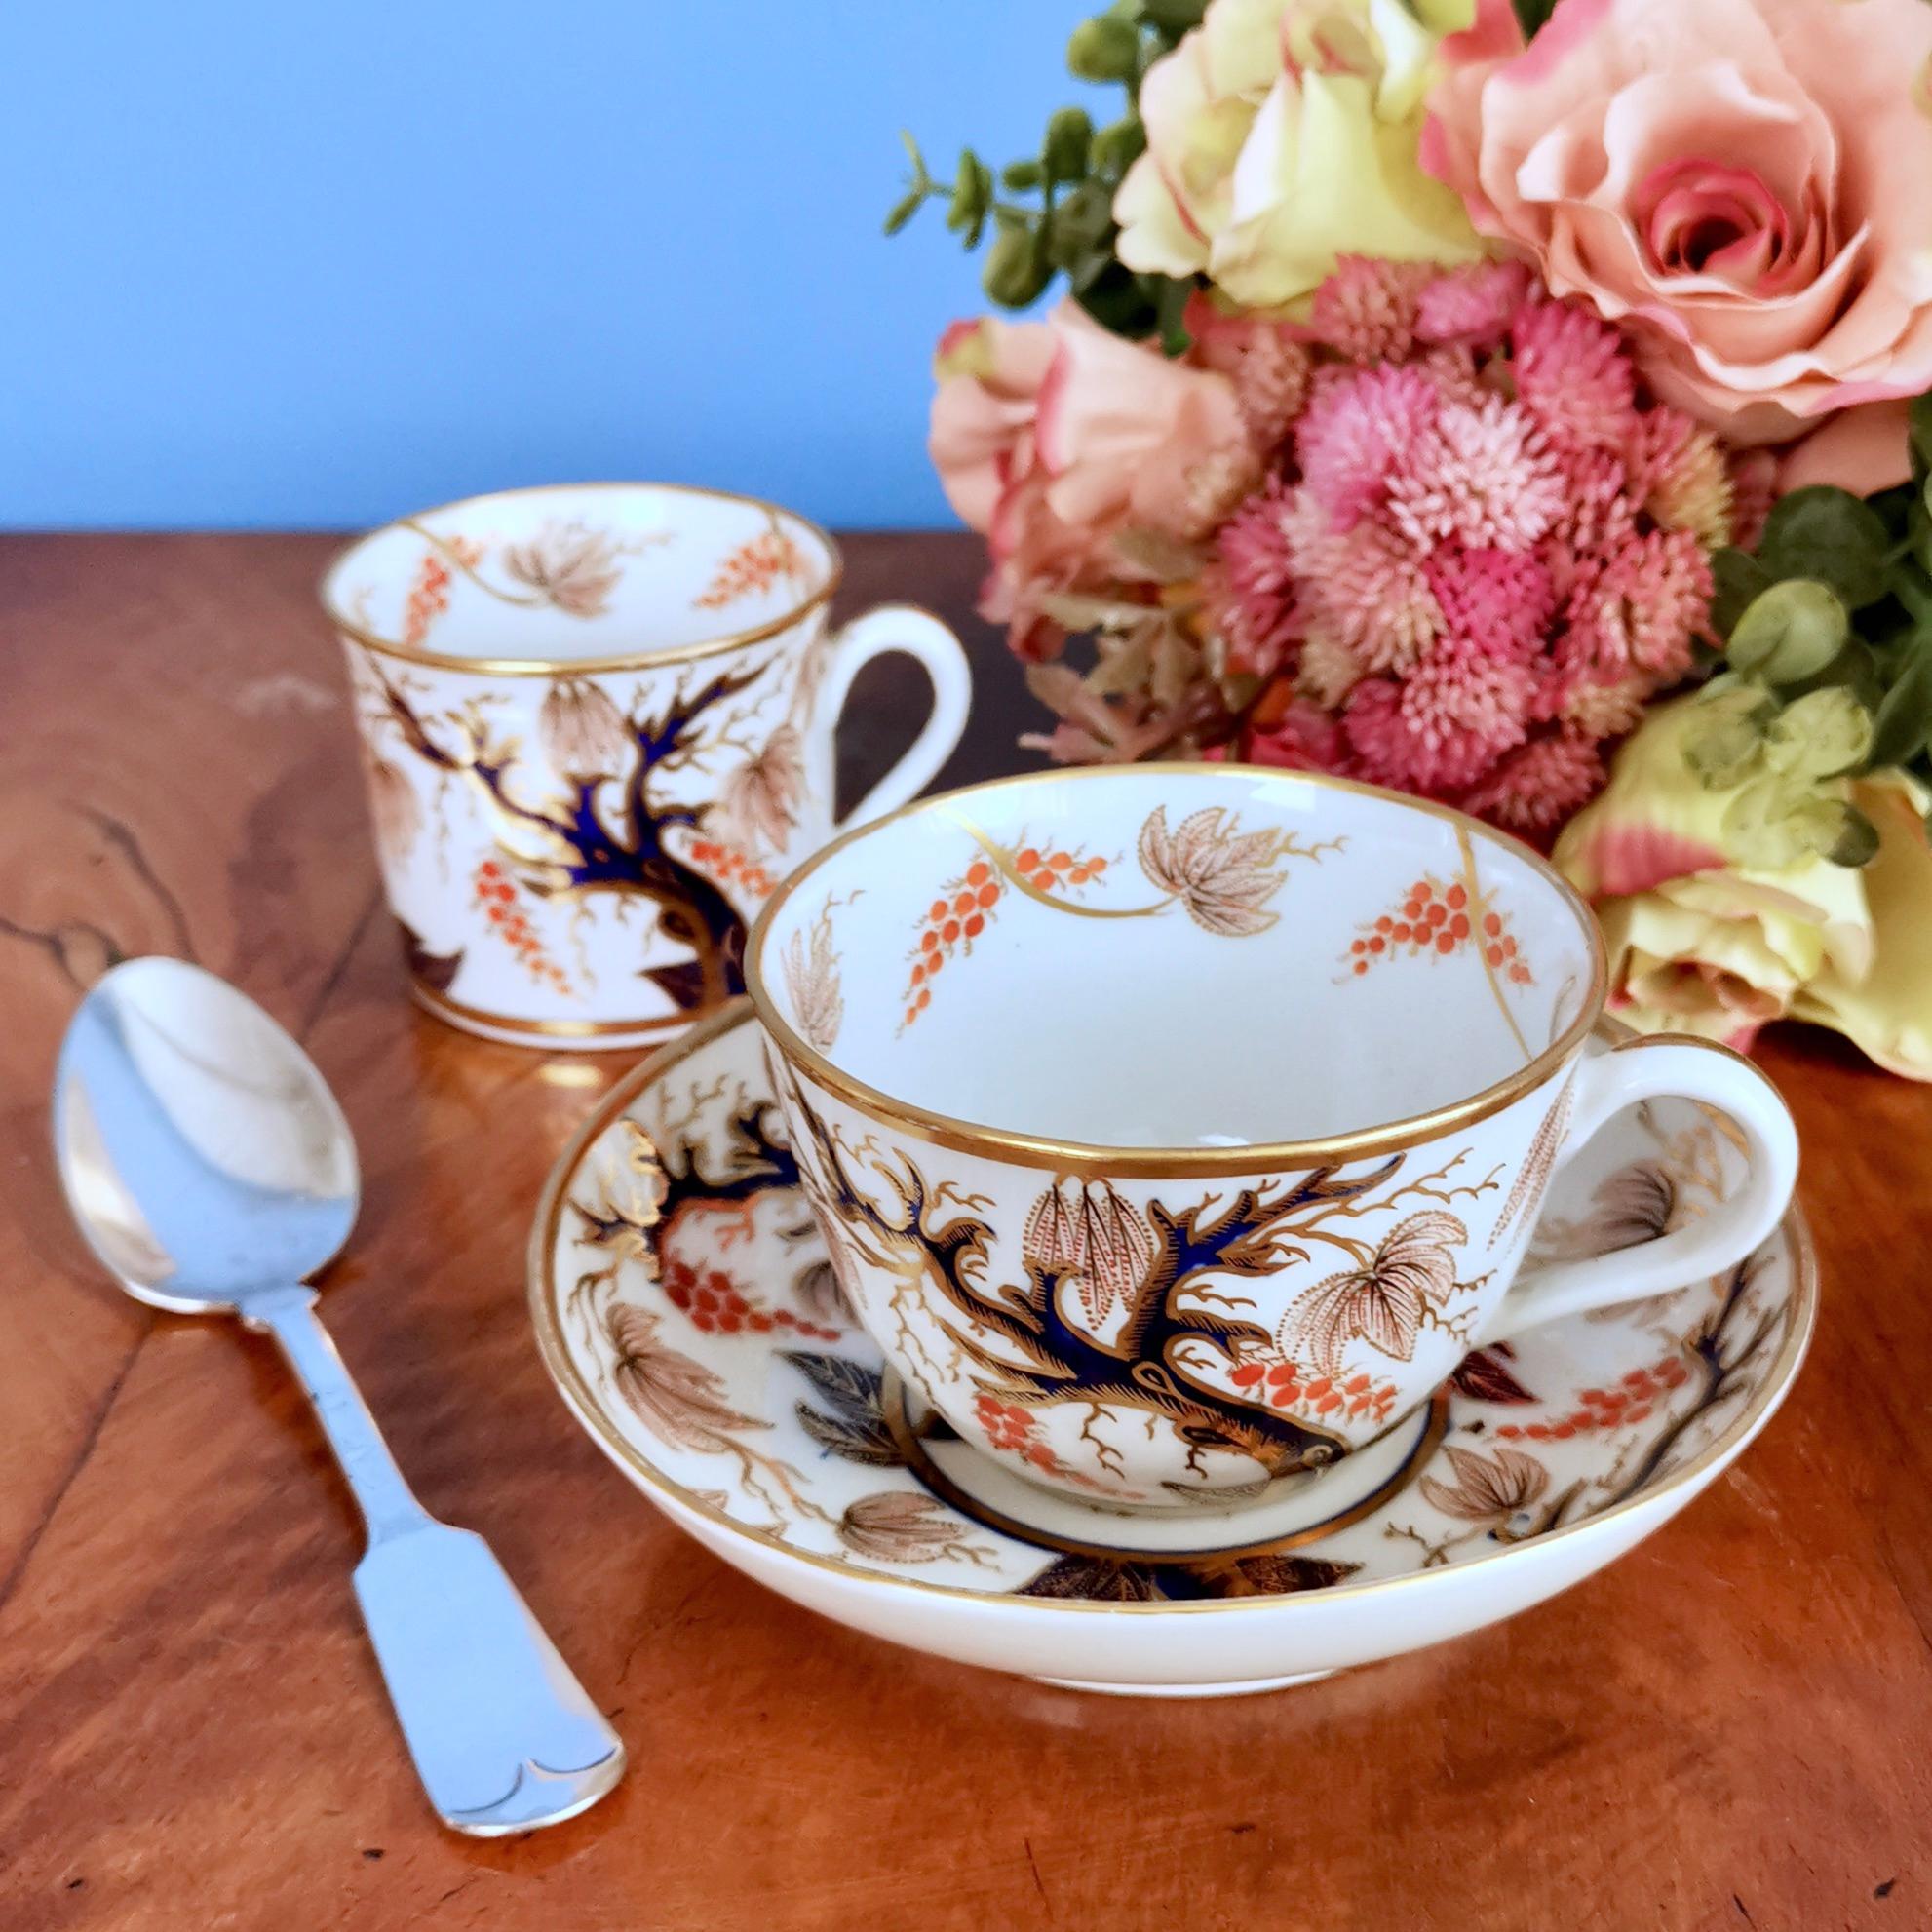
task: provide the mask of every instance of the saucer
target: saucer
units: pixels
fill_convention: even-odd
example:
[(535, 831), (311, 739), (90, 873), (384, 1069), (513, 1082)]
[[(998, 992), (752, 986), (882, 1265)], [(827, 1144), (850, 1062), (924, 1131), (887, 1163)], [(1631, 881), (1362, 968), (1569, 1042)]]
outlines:
[[(758, 1027), (742, 999), (642, 1063), (614, 1088), (558, 1164), (539, 1206), (530, 1254), (531, 1312), (545, 1365), (590, 1436), (657, 1506), (725, 1561), (807, 1608), (915, 1650), (1077, 1687), (1141, 1695), (1209, 1695), (1276, 1687), (1447, 1640), (1513, 1615), (1604, 1567), (1687, 1504), (1738, 1456), (1789, 1392), (1815, 1322), (1818, 1289), (1808, 1234), (1796, 1209), (1766, 1248), (1725, 1275), (1476, 1350), (1431, 1406), (1330, 1472), (1268, 1486), (1221, 1510), (1149, 1516), (1059, 1497), (990, 1466), (908, 1395), (845, 1307), (784, 1139)], [(1564, 1258), (1616, 1250), (1710, 1210), (1743, 1172), (1727, 1122), (1707, 1108), (1675, 1101), (1638, 1108), (1602, 1131), (1552, 1183), (1537, 1252)]]

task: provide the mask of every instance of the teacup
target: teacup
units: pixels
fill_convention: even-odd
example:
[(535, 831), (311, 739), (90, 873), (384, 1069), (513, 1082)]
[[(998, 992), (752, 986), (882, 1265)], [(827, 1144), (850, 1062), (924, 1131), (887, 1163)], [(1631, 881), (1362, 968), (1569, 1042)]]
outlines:
[[(1197, 764), (1085, 769), (998, 782), (930, 798), (831, 843), (783, 885), (753, 929), (746, 979), (768, 1039), (793, 1151), (847, 1296), (900, 1375), (969, 1443), (1036, 1484), (1132, 1508), (1222, 1504), (1367, 1447), (1425, 1402), (1472, 1348), (1559, 1317), (1677, 1288), (1740, 1260), (1774, 1229), (1795, 1184), (1797, 1137), (1777, 1090), (1743, 1058), (1700, 1041), (1647, 1037), (1586, 1054), (1605, 994), (1604, 945), (1589, 908), (1544, 861), (1504, 835), (1445, 808), (1300, 772)], [(1737, 1124), (1749, 1176), (1704, 1217), (1612, 1256), (1522, 1268), (1549, 1178), (1612, 1113), (1665, 1094), (1709, 1103)]]
[(970, 675), (957, 638), (932, 615), (907, 606), (880, 607), (833, 634), (826, 617), (841, 567), (832, 538), (801, 516), (752, 499), (673, 485), (613, 483), (532, 488), (471, 499), (403, 520), (356, 542), (327, 572), (320, 596), (348, 651), (380, 865), (418, 1001), (446, 1021), (493, 1038), (554, 1047), (610, 1048), (667, 1037), (741, 990), (744, 928), (779, 878), (833, 832), (834, 728), (853, 676), (870, 657), (902, 650), (922, 662), (934, 684), (933, 714), (899, 761), (848, 818), (858, 823), (911, 798), (956, 745), (969, 708)]

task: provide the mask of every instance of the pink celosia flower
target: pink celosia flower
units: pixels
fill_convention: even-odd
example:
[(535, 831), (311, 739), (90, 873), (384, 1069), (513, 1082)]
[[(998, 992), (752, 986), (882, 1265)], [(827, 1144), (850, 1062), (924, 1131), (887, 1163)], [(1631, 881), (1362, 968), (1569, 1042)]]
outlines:
[(1393, 262), (1366, 256), (1340, 256), (1334, 271), (1316, 290), (1310, 304), (1310, 334), (1334, 353), (1361, 365), (1401, 361), (1409, 355), (1414, 338), (1418, 300), (1432, 274), (1427, 264)]
[(1289, 493), (1279, 479), (1272, 479), (1224, 523), (1217, 536), (1217, 559), (1203, 578), (1203, 599), (1216, 629), (1227, 646), (1230, 671), (1266, 677), (1282, 665), (1297, 634), (1295, 575), (1283, 517)]
[(1525, 742), (1533, 674), (1525, 666), (1492, 659), (1431, 654), (1404, 679), (1370, 678), (1353, 688), (1343, 717), (1343, 732), (1365, 777), (1393, 788), (1433, 792), (1459, 792), (1487, 773), (1503, 753)]
[(1493, 261), (1474, 265), (1433, 278), (1417, 292), (1413, 329), (1416, 339), (1424, 343), (1489, 347), (1501, 339), (1526, 297), (1531, 280), (1527, 269), (1515, 261)]
[[(1226, 636), (1254, 627), (1282, 639), (1291, 599), (1296, 643), (1281, 653), (1296, 695), (1243, 738), (1247, 754), (1341, 772), (1449, 800), (1531, 835), (1546, 835), (1604, 784), (1603, 745), (1631, 728), (1649, 697), (1683, 677), (1712, 595), (1709, 551), (1736, 539), (1752, 494), (1707, 431), (1643, 396), (1620, 336), (1588, 310), (1552, 301), (1519, 265), (1490, 264), (1449, 272), (1388, 271), (1378, 306), (1375, 264), (1346, 263), (1332, 300), (1317, 292), (1307, 337), (1352, 359), (1375, 321), (1403, 358), (1361, 368), (1348, 360), (1318, 367), (1289, 451), (1291, 469), (1251, 523), (1245, 511), (1222, 534)], [(1338, 318), (1339, 343), (1320, 343), (1321, 317)], [(1333, 735), (1311, 729), (1310, 706), (1339, 725)]]
[(1595, 735), (1571, 726), (1534, 739), (1507, 754), (1463, 798), (1465, 809), (1526, 832), (1549, 833), (1598, 792), (1606, 775)]
[(1301, 584), (1320, 587), (1312, 593), (1318, 631), (1354, 654), (1365, 671), (1399, 672), (1415, 662), (1443, 628), (1443, 615), (1422, 559), (1394, 531), (1375, 522), (1358, 522), (1345, 532), (1334, 529), (1310, 490), (1292, 492), (1282, 517), (1294, 568)]
[(1512, 324), (1512, 366), (1519, 398), (1556, 444), (1616, 450), (1634, 427), (1635, 375), (1616, 331), (1590, 313), (1556, 302), (1525, 303)]
[(1530, 549), (1562, 514), (1565, 501), (1562, 473), (1535, 420), (1524, 407), (1497, 394), (1473, 405), (1448, 401), (1435, 412), (1435, 420), (1405, 446), (1385, 482), (1389, 515), (1418, 553), (1447, 542), (1518, 551)]
[(1526, 661), (1540, 652), (1556, 598), (1546, 564), (1534, 552), (1464, 548), (1449, 545), (1432, 552), (1423, 567), (1446, 631), (1469, 653)]
[(1337, 530), (1346, 530), (1382, 500), (1404, 455), (1432, 425), (1443, 404), (1424, 370), (1387, 364), (1319, 387), (1297, 428), (1294, 446), (1304, 484)]

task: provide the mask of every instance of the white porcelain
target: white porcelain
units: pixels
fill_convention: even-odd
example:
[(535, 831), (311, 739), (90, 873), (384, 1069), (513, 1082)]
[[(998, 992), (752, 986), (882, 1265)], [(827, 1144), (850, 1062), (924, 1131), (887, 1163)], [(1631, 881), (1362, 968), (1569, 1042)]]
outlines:
[(970, 675), (956, 638), (932, 615), (907, 606), (881, 607), (833, 634), (826, 613), (841, 568), (833, 540), (801, 516), (749, 499), (663, 484), (588, 484), (527, 489), (467, 500), (402, 521), (360, 540), (329, 568), (321, 595), (348, 654), (381, 869), (419, 1001), (446, 1020), (491, 1038), (555, 1047), (606, 1048), (663, 1039), (740, 990), (744, 928), (780, 877), (833, 832), (833, 733), (852, 678), (870, 657), (902, 650), (925, 665), (936, 694), (929, 722), (846, 823), (857, 823), (913, 797), (956, 745), (969, 708)]
[[(539, 1209), (530, 1256), (533, 1322), (547, 1367), (591, 1436), (650, 1500), (724, 1560), (794, 1602), (854, 1628), (945, 1658), (1098, 1689), (1151, 1695), (1221, 1694), (1291, 1682), (1450, 1639), (1518, 1612), (1600, 1569), (1678, 1512), (1736, 1458), (1789, 1392), (1815, 1319), (1817, 1289), (1808, 1241), (1795, 1210), (1763, 1250), (1729, 1273), (1563, 1321), (1466, 1359), (1426, 1425), (1426, 1453), (1383, 1474), (1372, 1497), (1341, 1495), (1356, 1457), (1311, 1481), (1338, 1506), (1286, 1532), (1269, 1502), (1178, 1518), (1126, 1513), (1014, 1483), (996, 1497), (953, 1499), (944, 1469), (999, 1471), (933, 1423), (895, 1426), (900, 1395), (880, 1351), (847, 1312), (800, 1184), (755, 1025), (742, 1002), (620, 1081), (557, 1168)], [(1576, 1259), (1720, 1211), (1744, 1181), (1744, 1159), (1724, 1125), (1701, 1107), (1672, 1100), (1616, 1116), (1556, 1179), (1536, 1241), (1552, 1258)]]
[[(971, 1445), (1032, 1483), (1138, 1508), (1201, 1508), (1361, 1450), (1426, 1401), (1469, 1348), (1726, 1266), (1763, 1241), (1789, 1204), (1797, 1164), (1796, 1132), (1775, 1088), (1744, 1059), (1697, 1041), (1640, 1039), (1585, 1063), (1604, 991), (1602, 941), (1589, 909), (1543, 861), (1504, 835), (1431, 805), (1299, 773), (1199, 764), (1109, 768), (1005, 781), (930, 799), (835, 842), (791, 877), (753, 931), (747, 985), (773, 1041), (790, 1135), (846, 1294), (893, 1367)], [(1665, 1094), (1722, 1108), (1749, 1150), (1747, 1179), (1724, 1204), (1632, 1255), (1539, 1265), (1517, 1281), (1547, 1180), (1618, 1109)]]

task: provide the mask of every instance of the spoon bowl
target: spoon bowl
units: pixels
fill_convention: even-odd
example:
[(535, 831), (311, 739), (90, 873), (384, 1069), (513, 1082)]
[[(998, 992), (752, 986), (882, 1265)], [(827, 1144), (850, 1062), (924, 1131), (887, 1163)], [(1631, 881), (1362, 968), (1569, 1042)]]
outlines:
[(187, 1313), (234, 1311), (249, 1291), (303, 1280), (331, 1261), (348, 1238), (359, 1205), (358, 1168), (351, 1128), (322, 1075), (296, 1042), (251, 999), (213, 975), (169, 957), (128, 960), (103, 977), (82, 1002), (61, 1046), (55, 1091), (55, 1134), (59, 1171), (72, 1214), (96, 1255), (131, 1294), (157, 1307)]

